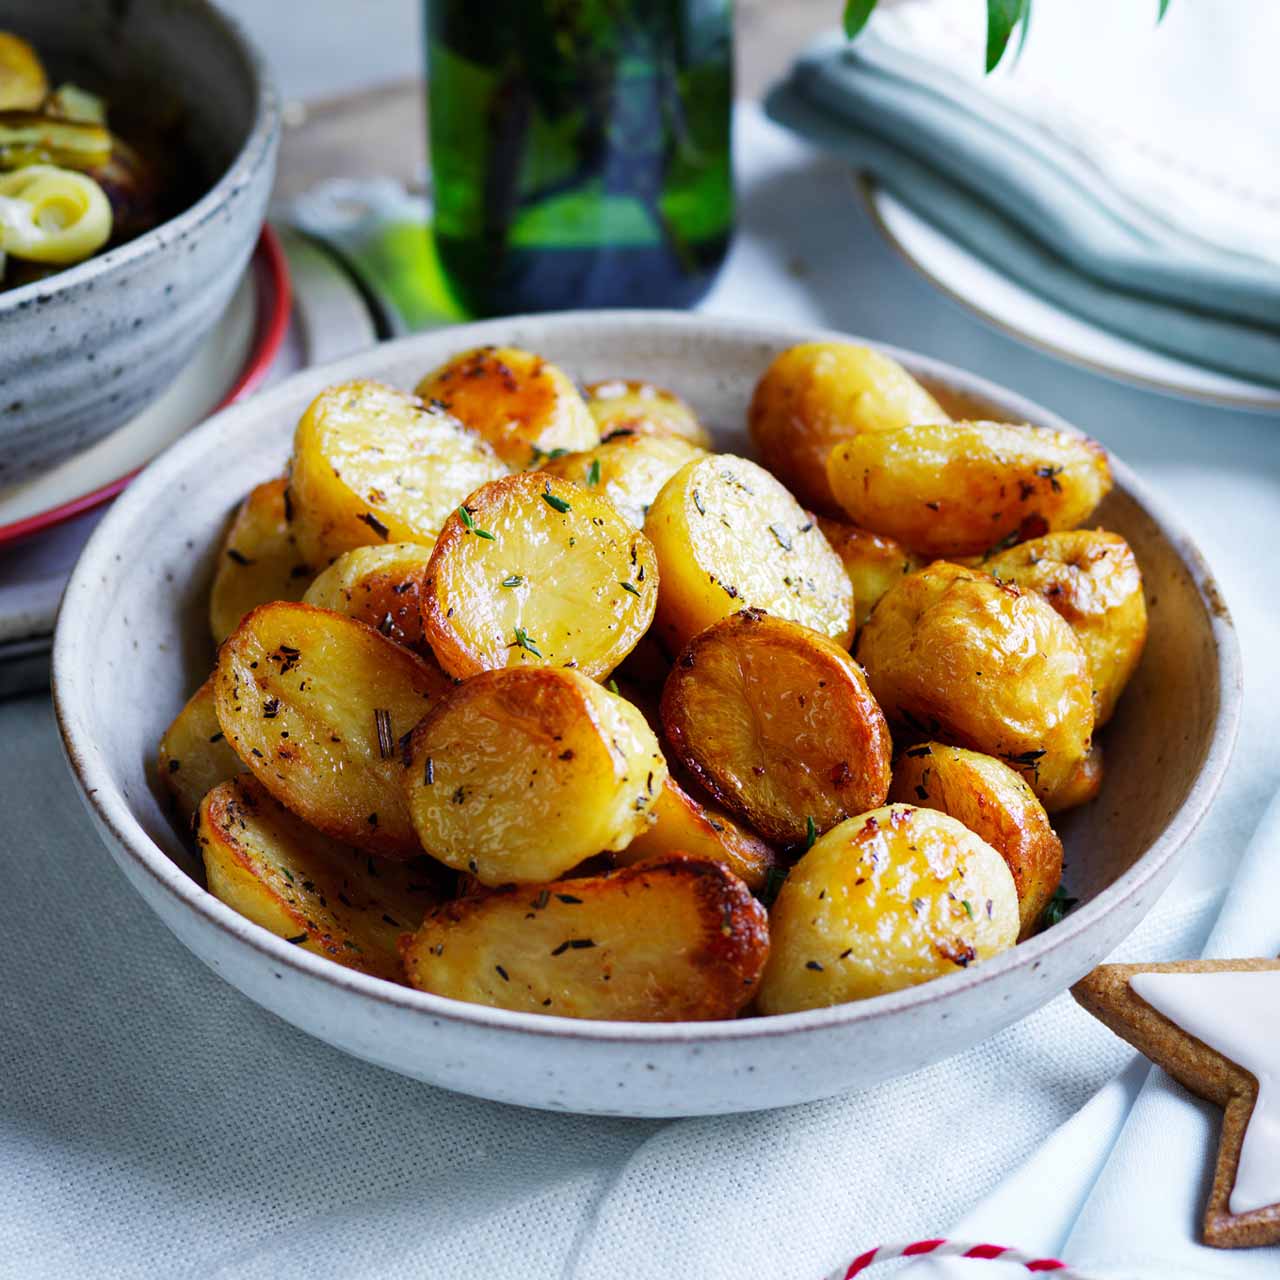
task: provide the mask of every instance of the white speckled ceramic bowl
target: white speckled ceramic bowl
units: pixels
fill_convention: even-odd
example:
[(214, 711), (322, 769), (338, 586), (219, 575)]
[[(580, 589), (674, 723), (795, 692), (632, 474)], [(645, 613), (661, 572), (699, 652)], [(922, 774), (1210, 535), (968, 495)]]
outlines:
[(0, 292), (0, 487), (47, 469), (128, 421), (169, 385), (225, 309), (258, 237), (273, 176), (279, 133), (279, 104), (262, 62), (233, 23), (205, 0), (7, 0), (2, 23), (34, 43), (56, 79), (70, 77), (92, 85), (118, 86), (116, 99), (134, 111), (146, 100), (179, 119), (182, 151), (201, 171), (203, 193), (187, 210), (134, 240), (35, 283)]
[[(246, 404), (223, 412), (163, 455), (120, 498), (93, 536), (67, 588), (53, 653), (54, 695), (67, 755), (103, 839), (130, 881), (183, 942), (243, 992), (289, 1021), (354, 1055), (453, 1090), (536, 1107), (604, 1114), (663, 1116), (751, 1110), (815, 1099), (901, 1075), (973, 1044), (1044, 1004), (1104, 957), (1134, 927), (1169, 882), (1184, 843), (1205, 812), (1227, 766), (1242, 700), (1238, 651), (1230, 621), (1197, 550), (1124, 465), (1098, 518), (1130, 539), (1145, 572), (1152, 632), (1142, 664), (1105, 735), (1109, 772), (1099, 801), (1064, 817), (1071, 889), (1083, 902), (1063, 923), (991, 961), (919, 987), (855, 1004), (770, 1018), (662, 1025), (585, 1022), (470, 1006), (361, 975), (291, 946), (236, 914), (202, 889), (197, 862), (170, 819), (151, 769), (158, 735), (212, 665), (205, 601), (220, 536), (231, 508), (252, 485), (280, 471), (301, 409), (326, 384), (364, 375), (411, 387), (423, 372), (462, 348), (485, 342), (536, 349), (585, 381), (626, 374), (667, 384), (689, 398), (728, 449), (745, 450), (744, 414), (755, 380), (779, 349), (821, 335), (677, 314), (630, 312), (505, 319), (411, 337), (295, 377)], [(924, 357), (893, 351), (946, 405), (960, 412), (1062, 427), (1053, 414), (1002, 389)]]

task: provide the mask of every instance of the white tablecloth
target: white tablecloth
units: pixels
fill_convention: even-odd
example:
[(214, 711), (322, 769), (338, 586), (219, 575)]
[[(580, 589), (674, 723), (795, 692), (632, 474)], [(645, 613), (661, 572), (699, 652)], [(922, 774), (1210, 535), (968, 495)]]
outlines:
[[(0, 934), (6, 945), (0, 996), (0, 1277), (152, 1275), (591, 1278), (684, 1276), (741, 1280), (812, 1280), (867, 1246), (946, 1230), (1129, 1060), (1128, 1050), (1064, 998), (970, 1053), (871, 1092), (771, 1114), (667, 1123), (593, 1120), (533, 1113), (448, 1095), (348, 1059), (267, 1015), (213, 976), (176, 943), (124, 883), (90, 828), (62, 762), (47, 700), (34, 697), (0, 706)], [(815, 156), (751, 114), (740, 131), (743, 231), (710, 309), (821, 324), (914, 347), (1012, 385), (1090, 430), (1169, 495), (1218, 572), (1244, 643), (1248, 701), (1236, 763), (1176, 885), (1121, 954), (1149, 958), (1191, 954), (1280, 774), (1273, 729), (1280, 696), (1269, 662), (1280, 649), (1280, 562), (1268, 539), (1280, 530), (1280, 421), (1203, 408), (1118, 386), (1018, 346), (938, 296), (879, 240), (841, 163)]]

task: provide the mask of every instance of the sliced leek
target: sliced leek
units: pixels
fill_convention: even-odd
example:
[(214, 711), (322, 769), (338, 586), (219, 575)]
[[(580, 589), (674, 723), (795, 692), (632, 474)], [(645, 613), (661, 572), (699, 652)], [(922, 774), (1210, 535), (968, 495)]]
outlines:
[(112, 229), (112, 208), (100, 185), (85, 175), (47, 165), (34, 165), (0, 176), (0, 252), (35, 262), (63, 265), (79, 262), (93, 254), (109, 239)]

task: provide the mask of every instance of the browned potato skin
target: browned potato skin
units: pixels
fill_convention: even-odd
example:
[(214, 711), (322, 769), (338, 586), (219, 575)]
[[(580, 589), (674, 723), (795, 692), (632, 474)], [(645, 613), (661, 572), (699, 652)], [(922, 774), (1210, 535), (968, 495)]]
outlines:
[(1028, 937), (1035, 931), (1044, 909), (1061, 880), (1063, 851), (1061, 841), (1052, 829), (1045, 809), (1022, 777), (999, 759), (934, 741), (907, 748), (896, 761), (888, 800), (940, 811), (956, 818), (1000, 853), (1013, 876), (1018, 897), (1020, 924), (1019, 941)]
[(762, 893), (777, 862), (775, 851), (754, 833), (740, 825), (716, 805), (695, 799), (669, 776), (653, 809), (654, 822), (633, 839), (626, 849), (612, 856), (616, 865), (625, 866), (646, 858), (661, 857), (674, 849), (720, 862), (736, 875), (755, 893)]
[(595, 421), (601, 438), (605, 440), (623, 433), (636, 436), (655, 435), (679, 437), (703, 449), (712, 449), (711, 436), (688, 404), (680, 397), (669, 390), (640, 380), (609, 379), (589, 384), (585, 388), (588, 409)]
[[(317, 830), (367, 852), (407, 859), (422, 853), (403, 797), (401, 739), (452, 685), (443, 674), (365, 624), (336, 613), (307, 605), (276, 603), (256, 608), (223, 645), (213, 679), (218, 718), (229, 743), (268, 791)], [(379, 708), (389, 713), (391, 753), (381, 751), (377, 731)]]
[(191, 697), (165, 732), (159, 744), (157, 758), (157, 774), (173, 799), (179, 816), (187, 823), (193, 819), (203, 797), (216, 785), (242, 772), (245, 767), (227, 742), (217, 718), (212, 677), (209, 677)]
[(956, 557), (982, 553), (1009, 537), (1028, 537), (1072, 527), (1087, 519), (1113, 485), (1106, 454), (1100, 445), (1082, 436), (1037, 427), (986, 422), (960, 422), (906, 426), (893, 431), (859, 434), (832, 449), (826, 470), (837, 502), (853, 523), (896, 539), (926, 557)]
[(856, 626), (860, 629), (883, 594), (902, 577), (923, 567), (925, 562), (896, 540), (833, 518), (819, 516), (815, 519), (826, 538), (842, 561), (854, 588)]
[(1105, 724), (1112, 716), (1119, 697), (1137, 666), (1145, 646), (1148, 624), (1141, 571), (1131, 549), (1121, 536), (1100, 529), (1062, 531), (1019, 544), (988, 558), (981, 567), (995, 577), (1041, 595), (1072, 627), (1088, 658), (1093, 681), (1096, 728)]
[(221, 547), (210, 597), (210, 626), (215, 643), (221, 643), (251, 609), (274, 600), (299, 601), (316, 571), (299, 551), (287, 517), (286, 480), (282, 477), (255, 486), (239, 507)]
[(514, 348), (482, 347), (461, 353), (425, 376), (415, 390), (423, 400), (436, 400), (489, 443), (506, 464), (516, 470), (534, 467), (553, 449), (577, 451), (592, 447), (600, 438), (595, 423), (577, 387), (560, 368), (530, 352)]
[(1103, 747), (1095, 741), (1088, 755), (1077, 767), (1067, 781), (1042, 798), (1047, 812), (1053, 814), (1091, 802), (1096, 799), (1100, 791), (1105, 776)]
[(383, 861), (377, 865), (365, 854), (338, 843), (313, 830), (277, 802), (255, 778), (246, 774), (213, 787), (200, 806), (196, 833), (210, 891), (245, 917), (299, 946), (355, 970), (397, 982), (404, 982), (398, 943), (405, 929), (417, 928), (426, 912), (441, 900), (438, 883), (430, 868)]
[(999, 582), (980, 571), (940, 561), (902, 579), (880, 601), (859, 637), (857, 652), (872, 691), (890, 721), (907, 729), (906, 741), (934, 739), (994, 755), (1019, 771), (1042, 799), (1068, 780), (1090, 749), (1093, 724), (1092, 685), (1085, 653), (1070, 627), (1039, 596)]
[(804, 626), (746, 609), (698, 634), (679, 657), (663, 691), (661, 714), (666, 738), (676, 755), (706, 789), (769, 840), (787, 844), (807, 837), (810, 818), (820, 833), (851, 816), (882, 804), (889, 788), (892, 745), (886, 722), (859, 667), (841, 646)]
[(751, 998), (768, 954), (768, 916), (744, 884), (720, 863), (673, 852), (615, 872), (540, 886), (507, 887), (487, 894), (444, 904), (429, 915), (417, 934), (404, 942), (404, 964), (411, 986), (459, 1000), (525, 1012), (616, 1021), (695, 1021), (733, 1018)]
[(852, 343), (824, 342), (798, 345), (778, 355), (757, 384), (748, 413), (748, 427), (762, 462), (805, 504), (821, 512), (835, 514), (840, 511), (827, 476), (827, 459), (834, 445), (860, 432), (885, 430), (914, 423), (948, 421), (948, 415), (933, 398), (900, 364), (874, 349)]

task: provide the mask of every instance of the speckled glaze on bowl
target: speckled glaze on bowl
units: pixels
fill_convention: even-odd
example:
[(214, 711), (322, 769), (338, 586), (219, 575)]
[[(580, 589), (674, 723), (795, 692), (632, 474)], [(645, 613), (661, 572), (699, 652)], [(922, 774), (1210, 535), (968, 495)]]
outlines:
[[(1230, 620), (1197, 550), (1124, 465), (1098, 519), (1130, 539), (1144, 570), (1153, 626), (1145, 657), (1106, 734), (1109, 773), (1100, 800), (1061, 823), (1080, 907), (1057, 926), (991, 961), (922, 986), (855, 1004), (769, 1018), (659, 1025), (575, 1021), (466, 1005), (357, 974), (291, 946), (241, 917), (201, 888), (197, 864), (169, 817), (150, 769), (158, 735), (212, 665), (205, 599), (220, 535), (230, 510), (247, 489), (283, 466), (298, 414), (322, 386), (367, 375), (407, 386), (456, 350), (484, 342), (534, 348), (582, 380), (634, 375), (673, 387), (689, 398), (727, 449), (745, 450), (744, 415), (754, 382), (776, 352), (797, 341), (835, 336), (669, 313), (625, 312), (505, 319), (418, 335), (294, 377), (246, 404), (224, 411), (162, 456), (121, 497), (92, 537), (66, 591), (53, 654), (55, 704), (68, 758), (101, 836), (131, 882), (180, 939), (227, 980), (283, 1018), (354, 1055), (453, 1090), (535, 1107), (601, 1114), (667, 1116), (752, 1110), (816, 1099), (904, 1074), (975, 1043), (1047, 1002), (1104, 957), (1136, 925), (1172, 877), (1180, 850), (1207, 808), (1228, 764), (1241, 703), (1239, 655)], [(1053, 414), (1011, 393), (937, 362), (890, 348), (948, 407), (995, 418), (1064, 426)]]
[(184, 212), (134, 240), (45, 279), (0, 293), (0, 486), (15, 483), (50, 467), (122, 425), (165, 390), (225, 309), (258, 237), (273, 177), (279, 134), (278, 100), (262, 62), (232, 21), (204, 0), (7, 0), (2, 24), (30, 39), (58, 75), (107, 76), (135, 96), (180, 108), (185, 153), (195, 157), (208, 178), (203, 195)]

